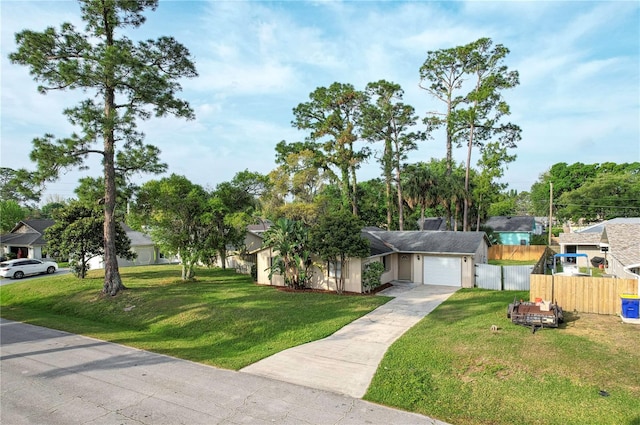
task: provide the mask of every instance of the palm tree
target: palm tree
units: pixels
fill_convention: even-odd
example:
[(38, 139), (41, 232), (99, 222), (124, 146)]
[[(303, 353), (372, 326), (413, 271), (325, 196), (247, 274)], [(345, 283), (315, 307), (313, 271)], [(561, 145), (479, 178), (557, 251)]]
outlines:
[(405, 199), (410, 207), (413, 209), (419, 205), (421, 211), (420, 220), (420, 231), (424, 230), (425, 213), (425, 209), (435, 205), (438, 197), (434, 189), (437, 187), (435, 175), (427, 164), (421, 162), (409, 165), (404, 168), (404, 180), (403, 184), (404, 188)]
[(277, 254), (270, 268), (270, 272), (269, 279), (275, 273), (282, 274), (285, 284), (290, 287), (297, 288), (303, 287), (310, 278), (309, 268), (310, 266), (310, 253), (307, 246), (309, 242), (307, 229), (302, 222), (291, 220), (284, 218), (279, 218), (264, 234), (264, 245), (275, 250)]

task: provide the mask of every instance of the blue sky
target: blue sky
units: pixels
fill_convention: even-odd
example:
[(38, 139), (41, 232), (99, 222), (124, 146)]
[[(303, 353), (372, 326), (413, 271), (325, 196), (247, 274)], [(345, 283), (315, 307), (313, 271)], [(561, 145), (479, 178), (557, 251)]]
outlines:
[[(161, 1), (156, 12), (147, 13), (147, 24), (126, 34), (135, 39), (172, 35), (192, 52), (200, 77), (183, 82), (181, 97), (190, 102), (198, 117), (193, 121), (164, 118), (139, 123), (148, 143), (159, 146), (170, 173), (180, 174), (209, 189), (246, 169), (268, 174), (274, 167), (274, 146), (280, 141), (300, 141), (307, 135), (291, 127), (293, 107), (308, 100), (309, 92), (337, 81), (363, 89), (368, 82), (386, 79), (400, 84), (405, 92), (404, 101), (414, 106), (420, 117), (443, 106), (418, 87), (419, 71), (428, 51), (458, 46), (487, 36), (511, 49), (505, 64), (520, 73), (520, 85), (505, 95), (513, 114), (508, 118), (524, 130), (516, 152), (517, 160), (509, 165), (504, 179), (512, 190), (527, 190), (553, 163), (640, 162), (640, 4), (636, 1), (584, 2), (573, 1), (527, 2), (342, 1), (336, 2)], [(10, 64), (6, 56), (15, 49), (14, 33), (24, 29), (39, 30), (68, 21), (81, 28), (78, 3), (70, 1), (41, 2), (0, 0), (1, 24), (1, 167), (34, 169), (28, 158), (32, 139), (48, 132), (62, 138), (74, 131), (60, 112), (82, 98), (82, 93), (60, 92), (40, 95), (26, 68)], [(86, 171), (65, 173), (58, 182), (49, 185), (46, 194), (71, 198), (79, 176), (102, 174), (97, 157)], [(410, 155), (410, 162), (445, 157), (444, 135), (436, 134)], [(373, 158), (359, 172), (359, 181), (379, 177), (379, 167)], [(465, 150), (456, 149), (455, 158), (462, 163)], [(147, 174), (136, 179), (140, 182), (159, 177)], [(474, 150), (473, 163), (480, 155)]]

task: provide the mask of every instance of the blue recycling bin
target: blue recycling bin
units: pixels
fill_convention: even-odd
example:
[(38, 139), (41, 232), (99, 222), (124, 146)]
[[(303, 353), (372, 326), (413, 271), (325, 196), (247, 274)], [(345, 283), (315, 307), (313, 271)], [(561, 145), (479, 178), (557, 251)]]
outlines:
[(624, 318), (636, 319), (640, 319), (640, 296), (635, 295), (631, 294), (622, 294), (621, 297), (621, 313)]

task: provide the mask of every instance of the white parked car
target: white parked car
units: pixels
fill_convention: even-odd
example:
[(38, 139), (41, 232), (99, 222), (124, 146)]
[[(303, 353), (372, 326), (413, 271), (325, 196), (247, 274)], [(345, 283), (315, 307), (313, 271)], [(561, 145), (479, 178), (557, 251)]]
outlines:
[(40, 274), (50, 274), (55, 273), (58, 268), (57, 262), (49, 261), (44, 261), (36, 259), (28, 259), (25, 258), (21, 259), (17, 259), (5, 261), (0, 264), (0, 276), (5, 277), (19, 279), (23, 278), (24, 276)]

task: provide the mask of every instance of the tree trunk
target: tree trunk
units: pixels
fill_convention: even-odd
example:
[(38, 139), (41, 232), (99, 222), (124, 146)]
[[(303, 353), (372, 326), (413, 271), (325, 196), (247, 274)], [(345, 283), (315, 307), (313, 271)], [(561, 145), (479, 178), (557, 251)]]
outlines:
[(470, 196), (469, 189), (471, 155), (472, 153), (473, 137), (474, 128), (472, 124), (470, 131), (470, 134), (468, 144), (468, 148), (466, 161), (465, 180), (464, 188), (463, 217), (463, 231), (469, 231), (469, 200)]
[(386, 178), (386, 196), (387, 218), (387, 230), (392, 230), (391, 226), (392, 224), (392, 211), (391, 190), (391, 180), (390, 178)]
[(398, 147), (396, 145), (396, 152), (395, 165), (396, 173), (397, 195), (398, 204), (399, 222), (399, 230), (402, 231), (404, 230), (404, 215), (403, 200), (401, 182), (401, 177), (400, 155)]
[(350, 194), (349, 175), (349, 167), (341, 167), (341, 183), (342, 189), (341, 191), (342, 205), (345, 210), (350, 207), (351, 198)]
[(226, 248), (223, 247), (218, 250), (218, 253), (220, 257), (221, 261), (221, 266), (223, 270), (226, 270)]
[(386, 196), (387, 218), (387, 230), (392, 230), (392, 199), (391, 192), (392, 170), (392, 146), (391, 141), (387, 139), (385, 142), (385, 152), (383, 158), (385, 159), (383, 167), (384, 171), (386, 187)]
[[(116, 223), (115, 218), (116, 196), (115, 167), (115, 144), (113, 118), (115, 112), (115, 92), (112, 87), (108, 87), (105, 94), (105, 98), (104, 113), (105, 117), (104, 142), (104, 156), (103, 160), (104, 166), (105, 191), (104, 206), (105, 219), (104, 224), (104, 267), (105, 273), (104, 278), (103, 293), (114, 296), (120, 291), (126, 289), (122, 282), (118, 267), (116, 245)], [(105, 31), (107, 35), (107, 45), (113, 45), (113, 31), (105, 20)]]
[(355, 217), (359, 217), (358, 216), (357, 193), (357, 182), (356, 167), (352, 165), (351, 169), (352, 177), (352, 187), (353, 185), (352, 194), (352, 212)]

